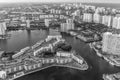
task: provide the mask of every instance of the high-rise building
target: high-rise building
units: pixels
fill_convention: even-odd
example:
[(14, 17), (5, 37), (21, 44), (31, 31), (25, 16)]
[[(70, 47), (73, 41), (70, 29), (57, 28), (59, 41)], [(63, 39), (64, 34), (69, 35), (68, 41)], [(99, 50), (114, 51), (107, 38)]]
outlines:
[(112, 28), (116, 28), (118, 24), (118, 19), (119, 18), (115, 17), (114, 16), (112, 24)]
[(73, 19), (68, 19), (67, 18), (66, 23), (61, 23), (61, 31), (65, 32), (69, 30), (74, 29), (74, 25), (73, 21), (74, 23)]
[(6, 23), (4, 22), (0, 22), (0, 35), (5, 35), (6, 33), (6, 28), (7, 30)]
[(109, 53), (110, 51), (111, 53), (111, 48), (108, 47), (111, 47), (107, 45), (112, 45), (108, 43), (110, 43), (110, 39), (113, 39), (111, 38), (112, 36), (111, 37), (112, 33), (108, 32), (107, 32), (103, 34), (102, 47), (102, 51), (107, 52), (109, 51), (107, 50), (110, 50)]
[(93, 16), (93, 21), (96, 23), (101, 23), (102, 21), (102, 16), (101, 18), (100, 14), (95, 13)]
[(118, 17), (117, 22), (117, 24), (116, 29), (120, 29), (120, 17)]
[(67, 23), (61, 23), (61, 30), (62, 32), (66, 32), (67, 30)]
[(102, 48), (102, 51), (109, 53), (107, 54), (112, 54), (116, 55), (120, 54), (120, 34), (114, 34), (110, 32), (107, 32), (103, 34)]
[(109, 16), (106, 15), (102, 16), (102, 24), (103, 24), (109, 27), (112, 26), (112, 16)]
[(74, 23), (61, 23), (61, 31), (66, 32), (66, 31), (74, 29)]
[(30, 20), (26, 20), (27, 29), (28, 28), (30, 28)]
[(110, 27), (112, 26), (112, 22), (113, 18), (112, 16), (108, 16), (108, 22), (107, 26)]
[(120, 17), (114, 17), (113, 19), (112, 26), (113, 28), (120, 29)]
[(86, 22), (92, 22), (93, 18), (92, 14), (90, 13), (84, 13), (83, 16), (83, 21)]

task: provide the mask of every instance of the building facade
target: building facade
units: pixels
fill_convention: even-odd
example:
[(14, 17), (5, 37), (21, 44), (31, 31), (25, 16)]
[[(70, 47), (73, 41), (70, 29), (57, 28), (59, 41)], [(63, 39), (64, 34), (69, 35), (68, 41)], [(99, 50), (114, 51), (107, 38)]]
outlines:
[(102, 51), (107, 52), (109, 54), (119, 55), (120, 53), (120, 34), (114, 34), (110, 32), (107, 32), (103, 34), (102, 48)]
[(96, 23), (101, 23), (102, 21), (102, 16), (100, 16), (100, 14), (95, 13), (93, 16), (93, 22)]
[(6, 23), (4, 22), (0, 22), (0, 35), (5, 35), (6, 34), (7, 26), (6, 28)]
[(84, 13), (83, 16), (83, 21), (86, 22), (92, 22), (93, 18), (92, 14), (90, 13)]

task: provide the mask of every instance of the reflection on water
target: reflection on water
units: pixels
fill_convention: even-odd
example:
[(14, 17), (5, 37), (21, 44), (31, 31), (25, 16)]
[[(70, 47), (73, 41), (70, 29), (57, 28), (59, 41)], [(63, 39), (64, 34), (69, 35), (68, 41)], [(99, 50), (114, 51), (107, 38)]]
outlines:
[(0, 40), (0, 50), (3, 49), (6, 51), (7, 49), (7, 40)]
[(48, 34), (47, 32), (47, 35), (45, 30), (31, 30), (33, 31), (27, 30), (29, 31), (23, 30), (24, 31), (19, 30), (21, 31), (12, 31), (8, 32), (10, 35), (11, 33), (11, 35), (10, 39), (6, 40), (0, 40), (0, 46), (1, 50), (8, 51), (18, 51), (23, 48), (27, 46), (30, 46), (34, 44), (38, 41), (46, 38)]
[[(68, 68), (56, 67), (51, 67), (47, 69), (36, 72), (20, 78), (16, 80), (102, 80), (102, 74), (105, 73), (112, 73), (119, 72), (120, 70), (120, 68), (119, 68), (109, 65), (109, 63), (104, 60), (96, 55), (94, 51), (91, 49), (90, 49), (89, 45), (83, 42), (78, 39), (74, 38), (76, 37), (70, 37), (72, 36), (68, 35), (62, 33), (63, 38), (67, 40), (66, 41), (72, 45), (73, 49), (75, 49), (77, 53), (78, 54), (79, 54), (86, 60), (89, 65), (89, 70), (85, 71), (81, 71), (73, 69)], [(8, 51), (17, 51), (27, 46), (30, 46), (36, 43), (37, 41), (45, 39), (49, 34), (60, 34), (60, 33), (55, 31), (51, 29), (49, 30), (31, 30), (25, 31), (27, 30), (19, 31), (12, 31), (8, 33), (11, 34), (11, 38), (7, 40), (0, 40), (0, 46), (1, 50)]]

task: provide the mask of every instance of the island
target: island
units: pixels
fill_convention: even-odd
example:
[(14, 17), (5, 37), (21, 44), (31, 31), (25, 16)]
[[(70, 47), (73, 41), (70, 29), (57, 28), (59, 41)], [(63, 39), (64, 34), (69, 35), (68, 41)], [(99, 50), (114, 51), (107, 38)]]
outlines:
[(56, 66), (66, 67), (73, 68), (79, 70), (86, 70), (88, 69), (88, 65), (87, 63), (80, 55), (76, 54), (75, 50), (73, 50), (71, 45), (70, 45), (63, 39), (61, 35), (53, 36), (49, 35), (46, 39), (38, 42), (34, 45), (30, 47), (26, 47), (22, 49), (18, 52), (10, 56), (6, 56), (4, 55), (4, 51), (1, 51), (0, 60), (0, 78), (3, 80), (13, 80), (28, 74), (44, 69), (49, 67)]

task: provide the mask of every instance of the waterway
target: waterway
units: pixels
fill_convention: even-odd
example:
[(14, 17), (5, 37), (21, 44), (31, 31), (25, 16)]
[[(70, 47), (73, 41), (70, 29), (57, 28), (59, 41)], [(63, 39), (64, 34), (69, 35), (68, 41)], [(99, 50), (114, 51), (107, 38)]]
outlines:
[(52, 67), (36, 72), (22, 77), (17, 79), (18, 80), (103, 80), (102, 78), (102, 74), (106, 73), (110, 74), (111, 73), (115, 73), (120, 71), (120, 67), (116, 67), (112, 66), (107, 62), (103, 59), (97, 56), (93, 50), (91, 49), (90, 49), (89, 45), (69, 35), (57, 32), (55, 32), (57, 31), (52, 29), (48, 30), (44, 30), (40, 29), (42, 30), (38, 30), (26, 31), (27, 30), (19, 31), (11, 31), (7, 33), (12, 35), (11, 36), (10, 39), (6, 40), (0, 40), (0, 50), (3, 50), (8, 52), (13, 51), (18, 51), (23, 48), (27, 46), (30, 46), (36, 43), (37, 41), (45, 39), (49, 34), (61, 34), (66, 41), (71, 44), (74, 50), (84, 58), (87, 62), (89, 66), (89, 69), (86, 71), (82, 71), (74, 69), (69, 68), (57, 67)]

